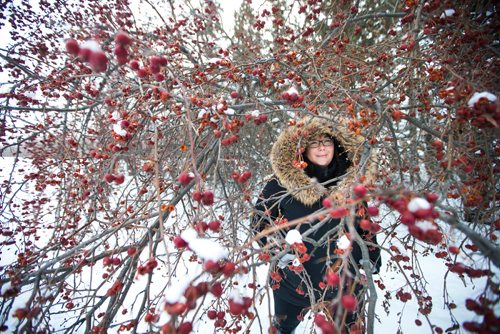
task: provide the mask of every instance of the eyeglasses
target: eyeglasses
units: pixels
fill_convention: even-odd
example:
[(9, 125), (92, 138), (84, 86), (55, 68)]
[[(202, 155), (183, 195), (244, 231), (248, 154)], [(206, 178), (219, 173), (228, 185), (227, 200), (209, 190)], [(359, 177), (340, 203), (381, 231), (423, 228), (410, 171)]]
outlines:
[(333, 146), (333, 140), (329, 138), (327, 138), (325, 139), (312, 141), (308, 143), (307, 147), (312, 148), (317, 148), (321, 146), (319, 145), (324, 145), (322, 146), (327, 147)]

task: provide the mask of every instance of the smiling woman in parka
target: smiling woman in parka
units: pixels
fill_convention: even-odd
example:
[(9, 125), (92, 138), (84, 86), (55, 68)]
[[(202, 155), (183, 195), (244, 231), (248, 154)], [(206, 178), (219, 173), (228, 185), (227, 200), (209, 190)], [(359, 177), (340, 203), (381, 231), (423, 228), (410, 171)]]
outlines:
[[(337, 243), (340, 231), (348, 231), (347, 221), (349, 217), (335, 219), (330, 217), (324, 219), (316, 213), (325, 210), (324, 201), (326, 197), (338, 204), (338, 199), (344, 197), (352, 187), (357, 177), (364, 139), (339, 126), (334, 128), (330, 120), (315, 118), (306, 118), (285, 129), (274, 144), (271, 153), (271, 164), (274, 174), (273, 178), (268, 181), (257, 201), (252, 222), (253, 230), (257, 233), (271, 227), (275, 232), (259, 239), (259, 243), (263, 246), (281, 249), (279, 244), (290, 229), (298, 229), (307, 250), (303, 248), (281, 257), (272, 276), (274, 301), (274, 324), (279, 333), (292, 333), (300, 322), (299, 318), (313, 304), (334, 300), (339, 288), (325, 287), (325, 276), (328, 271), (337, 271), (342, 252), (338, 250)], [(361, 247), (354, 241), (351, 248), (348, 265), (341, 266), (345, 272), (340, 275), (351, 282), (340, 288), (346, 293), (358, 294), (358, 300), (362, 300), (362, 286), (359, 282), (359, 264), (362, 259)], [(380, 265), (380, 249), (373, 246), (368, 247), (372, 271), (378, 272)], [(358, 223), (362, 218), (358, 215), (351, 222), (360, 236), (373, 244), (377, 243), (376, 236), (359, 228)], [(345, 328), (354, 323), (358, 316), (355, 312), (344, 312)], [(374, 159), (373, 154), (367, 161), (365, 177), (373, 173)], [(282, 224), (300, 220), (300, 224), (291, 226)], [(357, 212), (362, 212), (363, 203), (359, 203)], [(338, 312), (333, 312), (330, 306), (331, 315), (335, 317)], [(314, 214), (313, 218), (303, 218)]]

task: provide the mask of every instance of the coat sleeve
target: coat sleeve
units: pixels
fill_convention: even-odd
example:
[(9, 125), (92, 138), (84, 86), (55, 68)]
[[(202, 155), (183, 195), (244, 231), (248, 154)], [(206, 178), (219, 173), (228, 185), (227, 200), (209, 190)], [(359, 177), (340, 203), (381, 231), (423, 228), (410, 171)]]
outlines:
[[(255, 235), (262, 231), (273, 223), (279, 216), (279, 195), (281, 188), (276, 180), (272, 178), (265, 186), (262, 192), (258, 198), (255, 205), (253, 214), (251, 218), (251, 229), (253, 234)], [(267, 237), (261, 237), (257, 241), (262, 248), (267, 242)]]
[[(381, 256), (380, 247), (367, 245), (370, 261), (372, 265), (373, 271), (375, 274), (379, 272), (382, 263), (381, 260)], [(377, 236), (376, 234), (370, 232), (365, 230), (360, 227), (359, 222), (363, 219), (369, 219), (367, 216), (363, 217), (357, 216), (355, 222), (355, 227), (357, 232), (361, 237), (364, 240), (374, 244), (378, 245)], [(353, 247), (353, 252), (354, 258), (362, 260), (362, 256), (361, 249), (359, 245), (355, 243)], [(364, 203), (364, 207), (366, 208), (366, 203)]]

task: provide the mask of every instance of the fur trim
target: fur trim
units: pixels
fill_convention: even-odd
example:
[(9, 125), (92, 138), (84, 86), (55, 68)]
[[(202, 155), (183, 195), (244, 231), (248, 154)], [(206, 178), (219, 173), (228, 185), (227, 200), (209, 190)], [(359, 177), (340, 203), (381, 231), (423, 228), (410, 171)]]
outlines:
[[(273, 171), (280, 182), (294, 198), (306, 205), (311, 206), (323, 196), (326, 195), (337, 201), (349, 197), (353, 182), (359, 178), (360, 162), (364, 147), (365, 138), (348, 131), (345, 127), (338, 125), (327, 119), (307, 117), (284, 130), (273, 145), (270, 158)], [(346, 175), (334, 187), (327, 189), (306, 174), (304, 170), (297, 167), (307, 143), (321, 134), (328, 135), (336, 138), (341, 146), (345, 149), (352, 164), (348, 169)], [(376, 172), (375, 168), (376, 164), (375, 153), (373, 149), (366, 163), (365, 172), (365, 183), (371, 181)]]

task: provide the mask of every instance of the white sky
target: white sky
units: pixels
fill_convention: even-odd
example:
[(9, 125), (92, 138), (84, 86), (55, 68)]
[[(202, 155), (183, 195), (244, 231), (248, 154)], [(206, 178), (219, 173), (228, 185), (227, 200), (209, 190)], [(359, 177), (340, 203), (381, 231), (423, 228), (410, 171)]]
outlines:
[(223, 22), (223, 24), (228, 33), (232, 32), (232, 24), (234, 21), (234, 15), (235, 11), (239, 8), (243, 0), (219, 0), (221, 7), (223, 11), (221, 14)]

